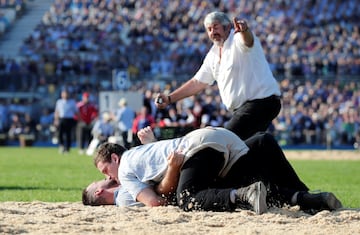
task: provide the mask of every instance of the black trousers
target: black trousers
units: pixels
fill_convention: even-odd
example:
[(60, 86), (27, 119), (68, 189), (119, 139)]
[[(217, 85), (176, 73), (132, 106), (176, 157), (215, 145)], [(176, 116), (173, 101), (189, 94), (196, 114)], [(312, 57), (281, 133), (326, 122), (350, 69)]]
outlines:
[(76, 121), (72, 118), (62, 118), (60, 119), (59, 128), (59, 134), (58, 132), (59, 143), (62, 147), (63, 146), (65, 151), (69, 151), (71, 147), (72, 141), (72, 134), (73, 128), (76, 124)]
[(281, 107), (281, 101), (280, 97), (274, 95), (263, 99), (258, 99), (245, 102), (241, 107), (235, 110), (232, 117), (229, 121), (225, 127), (226, 128), (232, 131), (236, 134), (243, 140), (247, 139), (257, 132), (262, 132), (266, 131), (269, 126), (274, 118), (279, 114)]
[(78, 147), (81, 149), (86, 149), (88, 146), (92, 138), (91, 129), (92, 131), (93, 126), (92, 124), (88, 124), (82, 121), (78, 121), (77, 123), (76, 130), (76, 135)]
[(250, 151), (236, 162), (228, 173), (225, 178), (219, 178), (218, 175), (224, 163), (223, 153), (217, 151), (211, 148), (207, 148), (200, 151), (187, 161), (184, 165), (181, 171), (177, 192), (177, 202), (180, 207), (186, 211), (195, 210), (218, 211), (232, 211), (237, 207), (230, 200), (230, 190), (247, 186), (254, 182), (261, 180), (270, 188), (269, 198), (270, 202), (276, 201), (280, 204), (289, 203), (293, 194), (297, 191), (308, 191), (308, 187), (301, 181), (292, 167), (285, 157), (282, 150), (272, 135), (265, 133), (257, 133), (245, 142), (250, 147)]
[(131, 147), (131, 143), (128, 142), (128, 139), (129, 131), (121, 131), (121, 134), (124, 146), (126, 149), (130, 149)]

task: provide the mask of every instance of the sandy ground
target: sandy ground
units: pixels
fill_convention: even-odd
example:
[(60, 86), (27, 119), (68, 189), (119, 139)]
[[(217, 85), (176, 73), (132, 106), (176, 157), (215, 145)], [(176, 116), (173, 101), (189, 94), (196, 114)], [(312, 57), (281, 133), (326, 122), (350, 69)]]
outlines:
[[(327, 235), (336, 234), (360, 234), (360, 208), (354, 209), (344, 208), (334, 212), (324, 211), (320, 212), (315, 215), (309, 215), (299, 211), (297, 207), (287, 208), (272, 208), (266, 213), (262, 215), (257, 215), (250, 211), (240, 210), (232, 213), (222, 212), (184, 212), (176, 207), (167, 207), (149, 208), (143, 207), (119, 208), (114, 206), (86, 207), (79, 203), (50, 203), (35, 201), (33, 202), (6, 202), (0, 203), (0, 234), (128, 234), (167, 234), (186, 234), (197, 235), (204, 234), (208, 235), (217, 234), (229, 235), (234, 234), (311, 234), (322, 234)], [(360, 152), (343, 152), (339, 151), (327, 152), (315, 151), (307, 152), (289, 151), (285, 154), (291, 159), (303, 158), (310, 159), (345, 159), (360, 160)]]
[(325, 151), (319, 150), (307, 151), (287, 150), (288, 151), (283, 151), (285, 152), (285, 156), (289, 159), (303, 159), (324, 160), (354, 160), (359, 161), (360, 159), (360, 150), (341, 150), (343, 151), (337, 150)]

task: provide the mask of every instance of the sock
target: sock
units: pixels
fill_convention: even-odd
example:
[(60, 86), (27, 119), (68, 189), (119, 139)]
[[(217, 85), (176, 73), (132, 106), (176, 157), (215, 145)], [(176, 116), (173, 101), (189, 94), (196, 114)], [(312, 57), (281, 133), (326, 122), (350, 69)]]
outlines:
[(291, 203), (292, 205), (296, 205), (297, 203), (297, 197), (299, 193), (300, 192), (295, 192), (291, 199)]
[(234, 189), (230, 191), (230, 201), (235, 204), (236, 198), (236, 190)]

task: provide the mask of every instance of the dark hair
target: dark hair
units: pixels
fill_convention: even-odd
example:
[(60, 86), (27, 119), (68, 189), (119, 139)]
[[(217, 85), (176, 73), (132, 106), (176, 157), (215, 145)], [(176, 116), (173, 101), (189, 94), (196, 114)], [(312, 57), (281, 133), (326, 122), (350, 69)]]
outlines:
[(82, 192), (82, 199), (83, 205), (96, 206), (105, 205), (105, 199), (102, 197), (96, 197), (93, 191), (92, 190), (88, 190), (85, 188)]
[(111, 162), (111, 154), (115, 153), (116, 154), (120, 157), (127, 149), (119, 144), (106, 142), (106, 143), (101, 144), (98, 149), (96, 155), (94, 159), (94, 163), (96, 167), (99, 162)]
[(97, 182), (102, 182), (101, 186), (94, 184), (95, 182), (94, 183), (90, 185), (82, 191), (82, 201), (83, 205), (87, 205), (94, 206), (104, 205), (109, 204), (105, 201), (107, 200), (101, 195), (96, 195), (96, 190), (100, 187), (104, 189), (108, 189), (114, 187), (119, 187), (119, 184), (114, 180), (102, 180), (104, 181), (99, 181)]
[(92, 201), (89, 194), (87, 189), (85, 188), (82, 192), (82, 201), (83, 205), (92, 205)]

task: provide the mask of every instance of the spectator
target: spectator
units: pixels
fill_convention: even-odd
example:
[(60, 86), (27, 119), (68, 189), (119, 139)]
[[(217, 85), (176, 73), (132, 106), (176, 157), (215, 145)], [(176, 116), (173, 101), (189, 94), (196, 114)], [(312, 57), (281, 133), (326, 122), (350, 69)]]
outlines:
[(92, 134), (92, 139), (86, 151), (86, 154), (90, 156), (94, 153), (97, 147), (101, 144), (105, 142), (107, 142), (109, 137), (114, 135), (115, 133), (115, 128), (110, 115), (109, 112), (104, 112), (101, 117), (101, 118), (97, 119), (97, 120), (94, 125), (91, 132)]
[(94, 122), (98, 115), (98, 109), (96, 105), (92, 102), (90, 100), (90, 93), (86, 92), (85, 91), (82, 95), (82, 100), (77, 103), (78, 112), (76, 132), (77, 141), (79, 149), (79, 154), (84, 154), (85, 150), (88, 146), (92, 138), (91, 130), (92, 130), (94, 123)]
[(163, 118), (163, 122), (165, 127), (179, 127), (180, 125), (181, 117), (177, 112), (176, 108), (174, 107), (169, 107), (168, 111), (168, 115), (167, 116)]
[(31, 116), (29, 113), (25, 113), (24, 118), (24, 123), (23, 134), (32, 135), (34, 136), (34, 140), (37, 133), (36, 126), (36, 122)]
[(54, 113), (52, 112), (50, 112), (49, 108), (43, 108), (42, 113), (39, 118), (39, 121), (36, 127), (38, 135), (38, 140), (45, 141), (50, 141), (52, 138), (55, 131), (55, 127), (53, 126), (54, 120)]
[(23, 120), (21, 120), (20, 116), (17, 114), (15, 113), (11, 116), (10, 127), (8, 131), (8, 136), (10, 140), (18, 140), (19, 136), (23, 133), (24, 129), (24, 124)]
[(76, 124), (76, 120), (74, 119), (78, 114), (78, 110), (76, 105), (76, 101), (72, 98), (67, 90), (63, 89), (61, 92), (61, 97), (56, 101), (54, 119), (54, 124), (58, 130), (59, 153), (64, 154), (69, 153), (72, 143), (73, 128), (74, 128)]
[(133, 140), (133, 145), (135, 146), (140, 145), (141, 142), (137, 136), (137, 132), (143, 128), (149, 126), (153, 128), (155, 125), (155, 121), (154, 117), (150, 114), (147, 107), (145, 106), (143, 106), (138, 113), (135, 118), (133, 122), (132, 128)]
[(117, 121), (120, 134), (122, 138), (123, 146), (128, 149), (131, 147), (132, 137), (132, 127), (135, 116), (135, 112), (129, 107), (128, 106), (127, 101), (125, 98), (121, 98), (118, 103), (119, 107), (115, 114), (115, 120)]
[(9, 114), (8, 112), (8, 108), (4, 99), (0, 99), (0, 133), (4, 133), (8, 130), (9, 126), (9, 122), (8, 118)]

